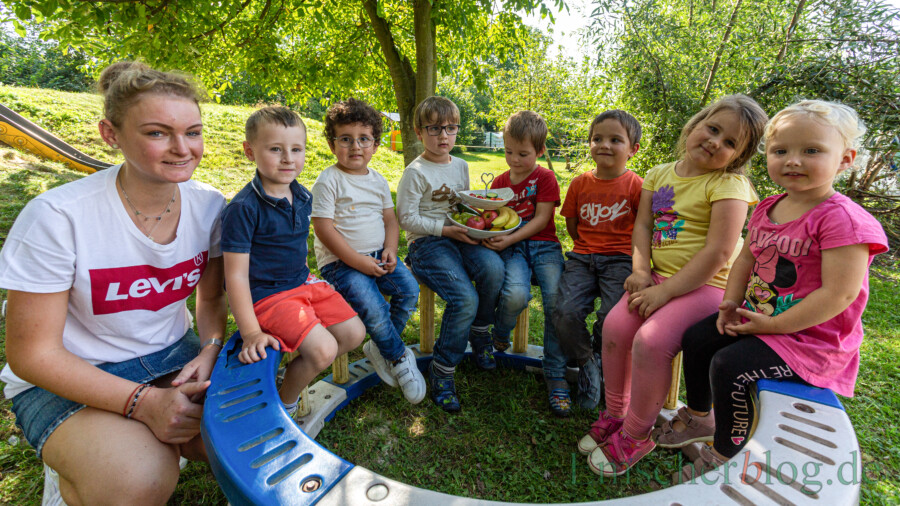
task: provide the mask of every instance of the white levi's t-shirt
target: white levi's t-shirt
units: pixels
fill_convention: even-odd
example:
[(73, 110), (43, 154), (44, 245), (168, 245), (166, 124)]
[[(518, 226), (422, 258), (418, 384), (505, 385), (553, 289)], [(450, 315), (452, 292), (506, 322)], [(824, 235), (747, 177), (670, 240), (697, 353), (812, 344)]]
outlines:
[[(69, 290), (68, 311), (63, 332), (63, 343), (67, 350), (93, 364), (128, 360), (164, 349), (182, 337), (193, 322), (185, 301), (198, 283), (211, 257), (221, 256), (219, 214), (225, 203), (223, 195), (209, 185), (192, 181), (180, 183), (181, 212), (175, 241), (164, 245), (151, 241), (133, 223), (116, 190), (115, 181), (121, 166), (117, 165), (46, 192), (29, 202), (17, 218), (0, 253), (0, 288), (36, 293), (52, 293)], [(7, 364), (0, 377), (7, 384), (4, 393), (8, 399), (33, 386), (14, 375)]]

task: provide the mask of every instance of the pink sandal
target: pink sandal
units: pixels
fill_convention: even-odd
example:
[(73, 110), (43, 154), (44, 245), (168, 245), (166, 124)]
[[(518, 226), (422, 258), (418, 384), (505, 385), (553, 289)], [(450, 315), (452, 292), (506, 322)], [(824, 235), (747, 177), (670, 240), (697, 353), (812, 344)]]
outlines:
[(622, 427), (624, 419), (611, 417), (605, 410), (600, 412), (599, 418), (591, 425), (591, 429), (586, 435), (582, 437), (578, 444), (578, 450), (581, 455), (588, 455), (597, 447), (606, 446), (608, 438)]

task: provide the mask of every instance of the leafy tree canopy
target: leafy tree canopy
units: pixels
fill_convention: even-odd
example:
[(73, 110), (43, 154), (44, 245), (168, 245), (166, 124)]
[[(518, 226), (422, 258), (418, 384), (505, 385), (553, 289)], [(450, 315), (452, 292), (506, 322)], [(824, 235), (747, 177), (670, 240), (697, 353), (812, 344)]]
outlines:
[[(541, 0), (349, 0), (243, 0), (236, 2), (191, 2), (183, 0), (113, 0), (88, 3), (74, 0), (9, 0), (6, 5), (15, 13), (17, 30), (24, 29), (22, 23), (44, 23), (43, 36), (81, 49), (97, 58), (97, 67), (122, 58), (141, 58), (155, 66), (182, 69), (196, 74), (215, 95), (226, 91), (235, 77), (246, 71), (266, 89), (283, 94), (288, 100), (303, 101), (310, 98), (360, 96), (379, 107), (399, 110), (407, 162), (419, 152), (410, 121), (416, 104), (435, 92), (437, 72), (454, 75), (456, 79), (484, 86), (491, 67), (482, 64), (489, 57), (504, 59), (515, 53), (526, 31), (518, 12), (539, 10), (544, 16), (551, 13)], [(562, 0), (552, 0), (557, 7), (563, 7)]]

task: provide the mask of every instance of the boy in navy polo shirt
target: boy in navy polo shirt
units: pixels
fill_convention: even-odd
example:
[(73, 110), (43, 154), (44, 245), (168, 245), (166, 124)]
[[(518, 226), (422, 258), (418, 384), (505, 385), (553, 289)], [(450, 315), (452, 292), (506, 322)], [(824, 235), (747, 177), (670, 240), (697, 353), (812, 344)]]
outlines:
[(365, 327), (354, 311), (330, 285), (312, 276), (306, 263), (312, 194), (296, 181), (305, 161), (306, 128), (298, 114), (284, 107), (265, 107), (253, 113), (247, 120), (243, 148), (248, 159), (257, 163), (256, 177), (242, 189), (223, 210), (222, 248), (224, 253), (226, 285), (230, 306), (244, 342), (238, 358), (245, 364), (266, 358), (265, 348), (269, 346), (284, 352), (299, 352), (287, 367), (279, 395), (289, 414), (294, 415), (301, 390), (339, 356), (359, 346), (365, 336)]

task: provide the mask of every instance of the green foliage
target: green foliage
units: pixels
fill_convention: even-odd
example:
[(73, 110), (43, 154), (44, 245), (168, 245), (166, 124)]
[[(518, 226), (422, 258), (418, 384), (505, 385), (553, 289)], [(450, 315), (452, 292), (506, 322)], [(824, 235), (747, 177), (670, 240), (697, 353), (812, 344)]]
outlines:
[[(501, 127), (510, 115), (520, 110), (532, 110), (542, 115), (547, 122), (549, 131), (547, 146), (553, 155), (564, 157), (569, 163), (573, 159), (580, 163), (587, 158), (587, 129), (594, 117), (609, 106), (612, 90), (608, 80), (601, 78), (588, 58), (579, 61), (567, 56), (560, 51), (555, 56), (550, 57), (552, 39), (534, 30), (522, 44), (520, 54), (499, 70), (491, 80), (492, 102), (487, 118)], [(567, 168), (574, 170), (568, 162)]]
[(636, 159), (643, 169), (670, 158), (681, 128), (690, 116), (720, 95), (742, 92), (755, 97), (771, 115), (801, 97), (835, 100), (854, 106), (871, 128), (866, 142), (871, 148), (883, 149), (884, 142), (872, 142), (896, 131), (900, 116), (896, 98), (900, 95), (900, 40), (898, 12), (879, 0), (742, 0), (731, 3), (702, 0), (601, 0), (593, 14), (592, 34), (597, 46), (605, 49), (597, 56), (604, 73), (615, 85), (618, 104), (638, 117), (647, 133), (646, 143), (654, 147), (645, 157)]
[(23, 37), (11, 34), (0, 28), (0, 80), (2, 84), (46, 88), (68, 91), (87, 91), (94, 81), (80, 69), (88, 65), (90, 59), (81, 51), (69, 50), (52, 41), (42, 41), (35, 36), (27, 34)]
[[(253, 84), (236, 92), (237, 96), (279, 95), (291, 103), (326, 97), (336, 100), (352, 95), (370, 102), (379, 109), (399, 111), (407, 163), (420, 149), (410, 126), (414, 105), (435, 92), (437, 72), (456, 74), (457, 78), (483, 87), (490, 69), (480, 64), (491, 55), (503, 59), (516, 52), (525, 31), (517, 12), (545, 8), (540, 0), (467, 0), (435, 3), (410, 0), (315, 0), (285, 0), (275, 5), (269, 1), (172, 3), (168, 0), (150, 0), (139, 2), (105, 2), (10, 0), (6, 6), (16, 14), (15, 27), (40, 24), (43, 36), (83, 50), (97, 58), (98, 67), (115, 60), (139, 57), (158, 67), (182, 69), (197, 74), (218, 101), (236, 83), (243, 84), (242, 73), (252, 72)], [(559, 7), (563, 0), (552, 0)]]

